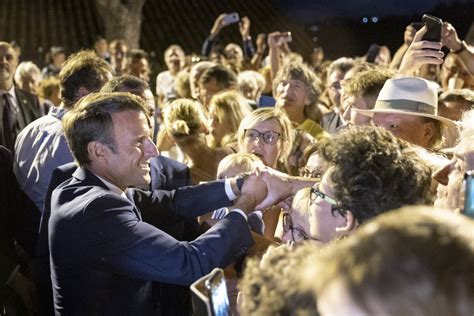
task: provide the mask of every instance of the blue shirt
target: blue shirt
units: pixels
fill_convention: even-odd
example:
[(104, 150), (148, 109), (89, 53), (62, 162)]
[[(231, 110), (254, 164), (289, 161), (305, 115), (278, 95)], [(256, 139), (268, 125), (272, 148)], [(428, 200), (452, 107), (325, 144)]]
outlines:
[(52, 106), (49, 111), (48, 114), (34, 121), (25, 127), (17, 137), (15, 145), (14, 171), (21, 188), (37, 206), (40, 211), (43, 212), (44, 202), (47, 191), (53, 170), (57, 167), (74, 161), (65, 137), (62, 126), (62, 118), (67, 111), (67, 109)]

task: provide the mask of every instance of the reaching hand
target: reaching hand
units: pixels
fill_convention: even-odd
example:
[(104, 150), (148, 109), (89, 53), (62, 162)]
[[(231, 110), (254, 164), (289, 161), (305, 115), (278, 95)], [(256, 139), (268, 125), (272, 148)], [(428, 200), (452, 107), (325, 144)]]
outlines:
[[(290, 177), (286, 174), (280, 172), (269, 168), (265, 168), (261, 173), (261, 178), (266, 184), (268, 191), (268, 193), (264, 200), (259, 204), (257, 205), (256, 209), (264, 209), (271, 206), (278, 204), (286, 198), (291, 195), (292, 191), (292, 187), (290, 181)], [(286, 208), (285, 205), (278, 205), (284, 208)]]
[(462, 46), (462, 42), (459, 38), (455, 28), (449, 23), (448, 22), (444, 22), (442, 27), (441, 36), (441, 41), (443, 45), (444, 46), (453, 51), (455, 51), (459, 50)]
[(239, 23), (239, 28), (241, 35), (244, 40), (248, 38), (250, 35), (250, 24), (251, 26), (250, 20), (247, 16), (243, 17)]
[(277, 31), (275, 32), (269, 33), (267, 38), (268, 44), (270, 48), (274, 49), (278, 48), (281, 44), (280, 37), (281, 37), (281, 33)]
[(212, 28), (210, 32), (210, 37), (213, 39), (218, 35), (223, 27), (225, 27), (224, 20), (224, 19), (226, 15), (225, 13), (221, 13), (216, 19)]
[(261, 53), (262, 54), (264, 53), (267, 46), (266, 35), (265, 33), (261, 33), (257, 35), (256, 42), (256, 48), (257, 52)]
[(398, 73), (402, 75), (412, 76), (416, 70), (420, 68), (424, 64), (434, 64), (438, 65), (442, 64), (443, 60), (444, 53), (441, 51), (442, 45), (440, 42), (434, 42), (422, 40), (423, 35), (425, 34), (427, 30), (426, 26), (423, 26), (415, 35), (411, 44), (407, 50), (401, 62), (400, 67)]
[(246, 177), (242, 186), (241, 191), (241, 196), (251, 197), (254, 201), (255, 204), (253, 209), (249, 211), (254, 211), (256, 205), (262, 202), (267, 195), (267, 183), (262, 180), (261, 176), (258, 171)]
[(404, 33), (404, 42), (406, 45), (410, 45), (412, 42), (415, 34), (416, 34), (417, 31), (411, 24), (407, 26)]

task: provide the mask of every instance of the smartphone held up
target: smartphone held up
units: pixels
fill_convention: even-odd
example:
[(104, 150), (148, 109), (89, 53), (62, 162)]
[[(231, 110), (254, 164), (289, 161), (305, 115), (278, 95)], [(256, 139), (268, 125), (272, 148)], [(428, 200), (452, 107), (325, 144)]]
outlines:
[(422, 18), (422, 25), (427, 27), (427, 31), (426, 32), (423, 36), (422, 40), (437, 42), (441, 42), (441, 33), (442, 25), (443, 23), (441, 19), (427, 14), (424, 14)]

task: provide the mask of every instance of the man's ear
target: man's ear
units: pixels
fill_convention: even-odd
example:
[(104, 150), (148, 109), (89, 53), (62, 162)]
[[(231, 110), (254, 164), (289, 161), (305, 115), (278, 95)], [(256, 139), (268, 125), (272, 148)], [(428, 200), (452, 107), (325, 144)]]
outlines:
[(344, 223), (343, 225), (336, 228), (336, 232), (341, 234), (342, 235), (346, 235), (350, 233), (357, 225), (357, 221), (351, 211), (345, 211), (344, 218)]
[(105, 145), (101, 143), (96, 141), (91, 141), (87, 146), (88, 154), (91, 161), (94, 161), (106, 163), (107, 162), (108, 154), (108, 149)]
[(425, 123), (424, 124), (424, 131), (423, 138), (425, 142), (429, 143), (435, 133), (435, 124), (432, 122), (427, 122)]

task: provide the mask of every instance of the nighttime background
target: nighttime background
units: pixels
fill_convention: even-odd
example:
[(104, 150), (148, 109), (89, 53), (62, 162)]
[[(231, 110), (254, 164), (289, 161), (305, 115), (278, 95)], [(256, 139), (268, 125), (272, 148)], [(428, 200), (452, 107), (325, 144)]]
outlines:
[[(429, 13), (452, 23), (458, 31), (461, 38), (465, 38), (472, 24), (474, 15), (474, 0), (468, 0), (314, 0), (147, 0), (142, 10), (143, 18), (140, 40), (140, 47), (151, 53), (152, 70), (157, 73), (164, 67), (162, 53), (170, 44), (179, 43), (187, 53), (198, 52), (216, 17), (221, 13), (238, 12), (241, 17), (247, 15), (252, 21), (251, 35), (255, 38), (258, 33), (266, 33), (277, 30), (282, 31), (291, 31), (293, 35), (292, 49), (306, 57), (315, 45), (320, 45), (325, 49), (326, 57), (332, 59), (343, 56), (359, 56), (364, 54), (372, 42), (388, 46), (393, 52), (402, 44), (404, 28), (411, 22), (420, 21), (423, 13)], [(42, 67), (44, 63), (44, 54), (51, 45), (65, 46), (69, 53), (85, 47), (91, 47), (95, 37), (104, 34), (104, 27), (95, 5), (95, 0), (0, 0), (0, 40), (15, 41), (22, 47), (22, 60), (32, 60)], [(232, 41), (241, 42), (237, 24), (222, 29), (221, 40), (225, 43)]]

